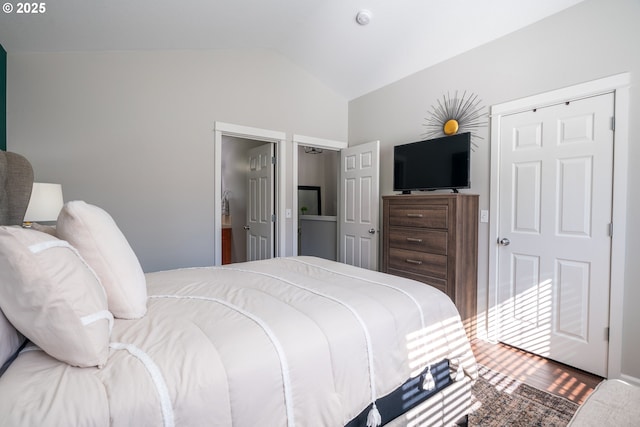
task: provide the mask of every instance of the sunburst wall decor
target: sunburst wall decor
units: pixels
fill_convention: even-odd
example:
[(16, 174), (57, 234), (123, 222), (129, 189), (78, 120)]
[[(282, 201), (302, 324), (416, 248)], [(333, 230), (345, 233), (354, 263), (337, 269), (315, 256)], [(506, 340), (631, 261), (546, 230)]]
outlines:
[(432, 105), (432, 110), (428, 112), (424, 125), (428, 130), (422, 134), (423, 138), (428, 139), (452, 135), (459, 133), (470, 132), (472, 148), (478, 147), (477, 143), (473, 140), (483, 139), (477, 132), (478, 129), (486, 125), (486, 115), (484, 112), (484, 107), (480, 105), (481, 101), (478, 96), (472, 93), (468, 95), (466, 91), (459, 98), (457, 90), (453, 98), (449, 94), (443, 95), (442, 100), (437, 100), (437, 105)]

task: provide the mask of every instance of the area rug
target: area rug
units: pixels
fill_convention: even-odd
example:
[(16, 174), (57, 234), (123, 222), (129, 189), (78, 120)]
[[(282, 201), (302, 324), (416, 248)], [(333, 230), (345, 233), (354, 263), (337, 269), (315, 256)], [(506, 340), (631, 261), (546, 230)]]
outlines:
[(514, 427), (566, 427), (579, 405), (561, 397), (547, 393), (491, 370), (479, 364), (479, 378), (472, 388), (472, 411), (469, 417), (469, 427), (501, 427), (505, 426)]

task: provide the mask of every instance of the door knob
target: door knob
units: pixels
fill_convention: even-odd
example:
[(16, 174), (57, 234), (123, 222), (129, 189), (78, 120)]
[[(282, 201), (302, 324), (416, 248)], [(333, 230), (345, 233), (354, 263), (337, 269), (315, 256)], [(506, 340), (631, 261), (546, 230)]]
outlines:
[(243, 225), (244, 230), (248, 230), (246, 231), (250, 230), (250, 226), (245, 225), (244, 227)]
[(375, 234), (376, 232), (377, 231), (373, 228), (371, 228), (367, 231), (371, 234)]
[(498, 239), (498, 243), (503, 246), (508, 246), (510, 244), (510, 240), (507, 238), (501, 238), (503, 239)]

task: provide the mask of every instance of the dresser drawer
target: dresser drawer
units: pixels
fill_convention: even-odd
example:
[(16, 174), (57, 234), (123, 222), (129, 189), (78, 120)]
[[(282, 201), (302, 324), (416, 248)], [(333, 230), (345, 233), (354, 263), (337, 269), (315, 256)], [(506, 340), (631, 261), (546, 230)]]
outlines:
[(389, 248), (389, 254), (388, 267), (392, 269), (411, 272), (416, 274), (438, 278), (447, 279), (447, 256), (443, 255), (434, 254), (407, 250), (395, 248)]
[(389, 225), (394, 226), (420, 227), (446, 229), (448, 228), (448, 206), (444, 205), (422, 205), (418, 206), (406, 205), (398, 205), (392, 204), (389, 208)]
[(425, 276), (406, 271), (407, 270), (398, 270), (391, 268), (387, 269), (387, 273), (425, 283), (445, 293), (451, 297), (449, 294), (448, 282), (444, 279), (440, 279), (429, 276)]
[(421, 228), (395, 227), (391, 227), (389, 234), (389, 246), (394, 248), (407, 249), (405, 250), (427, 252), (443, 255), (447, 255), (447, 238), (448, 234), (446, 231), (432, 230)]

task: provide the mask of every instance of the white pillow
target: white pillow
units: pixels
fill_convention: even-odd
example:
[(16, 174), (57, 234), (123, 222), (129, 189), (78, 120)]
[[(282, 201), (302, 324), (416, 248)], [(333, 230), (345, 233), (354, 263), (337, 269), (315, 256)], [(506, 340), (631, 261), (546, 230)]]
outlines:
[(59, 238), (69, 241), (96, 272), (102, 283), (107, 294), (109, 309), (116, 318), (133, 319), (143, 317), (146, 313), (147, 293), (144, 273), (136, 256), (126, 239), (110, 215), (99, 207), (80, 201), (71, 201), (64, 204), (57, 221), (57, 234)]
[[(16, 352), (25, 340), (25, 339), (14, 327), (7, 319), (0, 309), (0, 367), (2, 367)], [(0, 287), (4, 284), (0, 283)]]
[(39, 231), (7, 226), (0, 228), (0, 306), (6, 317), (19, 331), (52, 357), (76, 367), (103, 366), (108, 357), (110, 330), (113, 318), (107, 307), (106, 295), (96, 275), (69, 243)]

